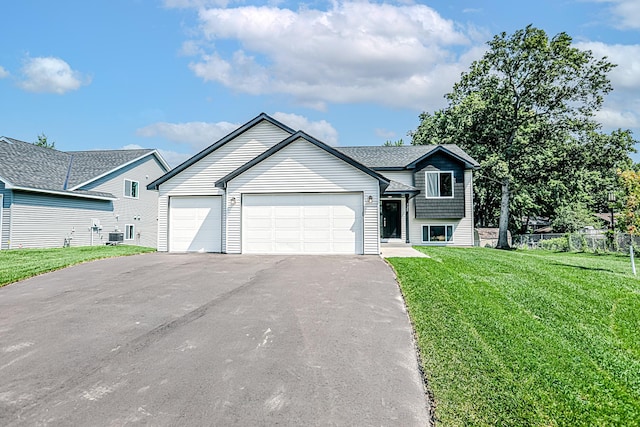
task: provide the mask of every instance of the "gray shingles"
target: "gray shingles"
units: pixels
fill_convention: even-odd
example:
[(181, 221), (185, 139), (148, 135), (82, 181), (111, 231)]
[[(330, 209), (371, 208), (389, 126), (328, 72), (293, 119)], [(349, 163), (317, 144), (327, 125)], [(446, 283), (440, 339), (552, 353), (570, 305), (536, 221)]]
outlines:
[(434, 151), (439, 147), (443, 148), (454, 154), (473, 166), (478, 166), (477, 162), (455, 144), (447, 144), (443, 145), (427, 145), (405, 146), (369, 146), (347, 147), (334, 147), (338, 150), (357, 161), (368, 167), (376, 169), (381, 168), (404, 168)]
[[(114, 197), (107, 193), (91, 191), (67, 191), (67, 189), (92, 179), (144, 155), (152, 151), (148, 149), (132, 150), (108, 150), (65, 152), (49, 148), (40, 147), (30, 143), (5, 137), (0, 140), (0, 177), (15, 186), (41, 190), (60, 191), (78, 194), (110, 197)], [(65, 188), (68, 173), (69, 179)]]

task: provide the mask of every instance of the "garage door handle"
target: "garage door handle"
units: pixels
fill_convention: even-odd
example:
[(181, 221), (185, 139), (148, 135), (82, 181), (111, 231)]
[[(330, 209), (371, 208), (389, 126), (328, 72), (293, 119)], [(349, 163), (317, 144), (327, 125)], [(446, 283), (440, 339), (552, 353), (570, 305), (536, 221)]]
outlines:
[(383, 227), (386, 227), (386, 218), (383, 218)]

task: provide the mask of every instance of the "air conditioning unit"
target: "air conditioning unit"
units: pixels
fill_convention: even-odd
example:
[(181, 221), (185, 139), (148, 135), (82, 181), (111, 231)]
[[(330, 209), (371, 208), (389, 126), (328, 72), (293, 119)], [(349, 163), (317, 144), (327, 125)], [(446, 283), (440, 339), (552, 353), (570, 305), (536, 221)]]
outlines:
[(122, 232), (110, 232), (109, 235), (109, 239), (107, 243), (107, 245), (116, 245), (120, 243), (123, 243), (124, 239), (124, 233)]

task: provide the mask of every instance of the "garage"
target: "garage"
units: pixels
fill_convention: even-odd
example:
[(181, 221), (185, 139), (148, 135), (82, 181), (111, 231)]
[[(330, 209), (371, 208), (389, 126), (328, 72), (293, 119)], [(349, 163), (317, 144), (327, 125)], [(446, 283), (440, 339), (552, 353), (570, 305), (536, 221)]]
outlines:
[(363, 254), (363, 195), (359, 193), (301, 193), (297, 194), (288, 193), (284, 194), (244, 194), (242, 200), (242, 253), (277, 254)]
[(221, 252), (221, 196), (190, 196), (188, 197), (170, 197), (169, 202), (169, 251), (174, 252)]

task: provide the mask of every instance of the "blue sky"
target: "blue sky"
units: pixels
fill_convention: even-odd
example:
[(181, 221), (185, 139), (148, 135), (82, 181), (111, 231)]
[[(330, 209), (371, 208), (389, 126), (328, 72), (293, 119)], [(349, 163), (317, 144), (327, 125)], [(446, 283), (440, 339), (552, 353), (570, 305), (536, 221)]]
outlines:
[(575, 44), (619, 65), (610, 75), (614, 88), (598, 118), (607, 131), (618, 128), (632, 129), (636, 140), (640, 138), (640, 0), (586, 0), (490, 1), (452, 0), (381, 2), (368, 1), (340, 2), (311, 1), (303, 3), (275, 0), (268, 2), (221, 0), (22, 0), (0, 4), (3, 25), (0, 37), (0, 135), (34, 142), (42, 132), (62, 150), (114, 149), (126, 147), (158, 148), (173, 167), (263, 111), (332, 145), (377, 145), (402, 138), (408, 143), (407, 132), (417, 127), (419, 113), (445, 107), (444, 95), (472, 61), (481, 57), (487, 40), (501, 31), (509, 33), (530, 24), (543, 29), (551, 36), (564, 31), (573, 37)]

